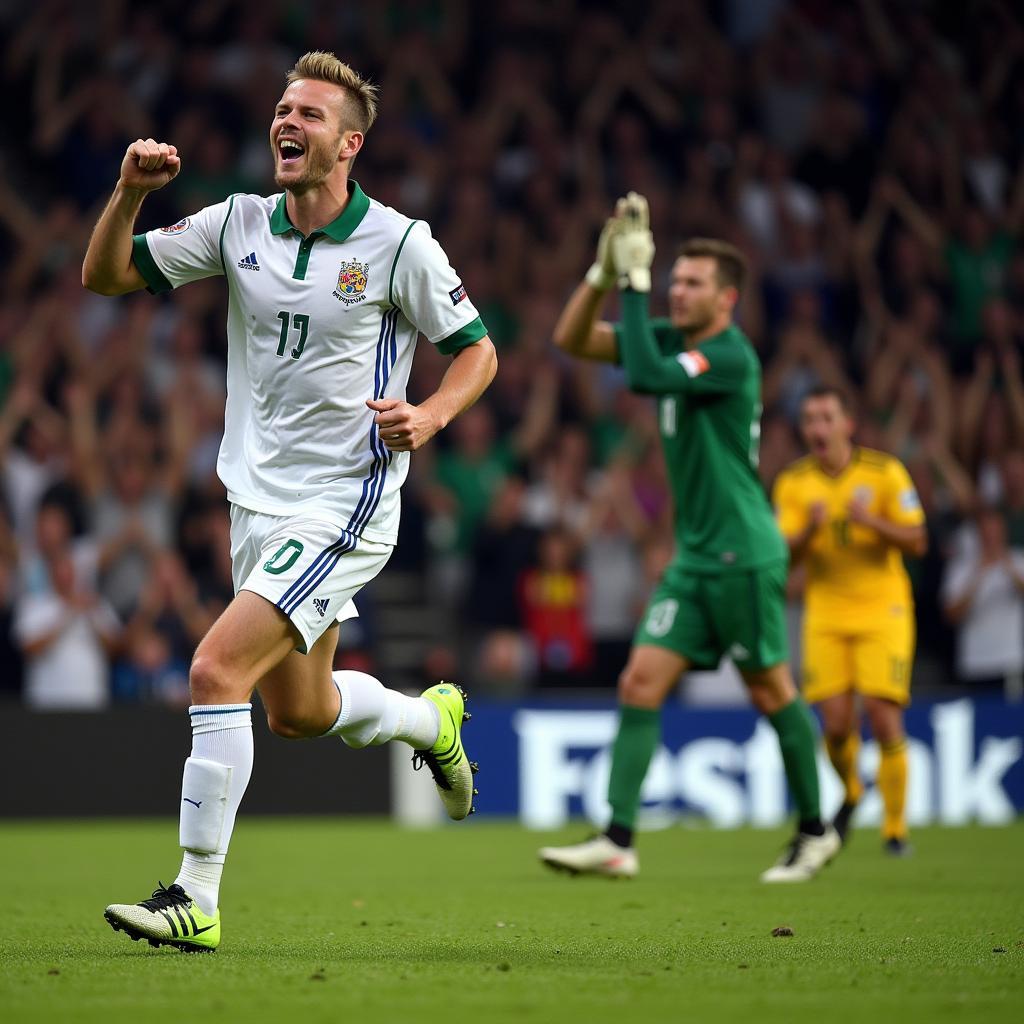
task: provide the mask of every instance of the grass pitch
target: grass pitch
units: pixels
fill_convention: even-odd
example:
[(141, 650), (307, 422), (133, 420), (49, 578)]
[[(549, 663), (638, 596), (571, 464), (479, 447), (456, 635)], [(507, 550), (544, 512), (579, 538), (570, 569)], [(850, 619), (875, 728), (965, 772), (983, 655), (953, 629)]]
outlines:
[[(511, 824), (476, 823), (429, 832), (407, 832), (380, 821), (241, 819), (221, 890), (225, 938), (217, 954), (191, 955), (131, 942), (101, 919), (105, 903), (146, 898), (158, 878), (172, 882), (178, 862), (173, 822), (11, 823), (0, 825), (0, 863), (5, 889), (0, 925), (0, 1019), (11, 1022), (207, 1021), (371, 1022), (573, 1022), (773, 1021), (1018, 1021), (1024, 984), (1024, 823), (1007, 829), (917, 830), (913, 859), (885, 859), (875, 832), (856, 831), (849, 848), (822, 876), (807, 885), (767, 888), (756, 881), (785, 837), (781, 834), (677, 829), (642, 836), (640, 878), (627, 882), (551, 875), (534, 858), (541, 842), (578, 839), (579, 829), (553, 836), (528, 833)], [(772, 937), (773, 927), (792, 927), (793, 937)]]

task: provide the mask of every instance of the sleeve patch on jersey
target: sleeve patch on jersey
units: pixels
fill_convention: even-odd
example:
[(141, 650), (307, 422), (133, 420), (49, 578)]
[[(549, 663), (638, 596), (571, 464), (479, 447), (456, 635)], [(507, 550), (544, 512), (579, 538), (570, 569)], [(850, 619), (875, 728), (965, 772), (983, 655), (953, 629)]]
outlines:
[(467, 291), (464, 285), (460, 282), (458, 286), (450, 291), (449, 294), (453, 305), (457, 305), (465, 299), (467, 298)]
[(902, 510), (908, 512), (919, 510), (921, 507), (919, 499), (915, 489), (909, 488), (900, 493), (899, 499), (899, 503)]
[(160, 232), (164, 234), (171, 235), (181, 233), (189, 229), (191, 225), (191, 220), (188, 216), (180, 220), (176, 223), (172, 225), (160, 228)]
[(696, 377), (710, 370), (710, 363), (704, 354), (695, 350), (681, 353), (677, 356), (677, 360), (690, 378)]

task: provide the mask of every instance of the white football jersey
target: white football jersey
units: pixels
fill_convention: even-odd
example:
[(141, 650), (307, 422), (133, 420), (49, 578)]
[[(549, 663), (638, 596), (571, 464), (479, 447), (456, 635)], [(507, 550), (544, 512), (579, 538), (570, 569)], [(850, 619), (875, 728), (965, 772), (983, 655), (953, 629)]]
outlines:
[(390, 453), (380, 438), (366, 399), (404, 399), (418, 333), (449, 355), (484, 338), (486, 331), (460, 280), (425, 223), (412, 220), (366, 196), (352, 180), (348, 205), (336, 220), (305, 238), (289, 223), (284, 194), (267, 197), (237, 194), (173, 225), (134, 237), (133, 261), (153, 293), (215, 275), (225, 275), (229, 284), (227, 396), (224, 433), (217, 468), (231, 501), (250, 510), (279, 516), (304, 515), (327, 520), (353, 536), (394, 544), (399, 529), (399, 488), (408, 473), (409, 453)]

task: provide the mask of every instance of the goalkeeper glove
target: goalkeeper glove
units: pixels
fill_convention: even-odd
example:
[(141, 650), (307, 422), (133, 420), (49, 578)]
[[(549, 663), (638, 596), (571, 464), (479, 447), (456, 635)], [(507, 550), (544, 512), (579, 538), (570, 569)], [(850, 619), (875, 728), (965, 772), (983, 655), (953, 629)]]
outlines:
[(620, 227), (611, 238), (612, 261), (617, 275), (620, 289), (629, 288), (639, 292), (649, 292), (651, 288), (651, 268), (655, 252), (653, 237), (649, 227), (649, 212), (647, 200), (636, 192), (630, 192), (625, 199), (620, 199), (617, 204), (616, 218), (620, 223)]
[(607, 220), (601, 232), (598, 242), (596, 260), (586, 273), (585, 282), (598, 291), (607, 292), (615, 285), (617, 276), (615, 266), (612, 259), (611, 244), (613, 236), (621, 229), (621, 223), (615, 216)]

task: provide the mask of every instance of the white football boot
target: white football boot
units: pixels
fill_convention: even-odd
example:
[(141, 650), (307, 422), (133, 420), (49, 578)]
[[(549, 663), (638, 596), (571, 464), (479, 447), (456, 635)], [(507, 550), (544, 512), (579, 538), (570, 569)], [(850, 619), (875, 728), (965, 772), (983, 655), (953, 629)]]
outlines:
[(819, 836), (798, 832), (775, 865), (763, 872), (760, 877), (762, 882), (771, 883), (802, 882), (809, 880), (834, 858), (842, 846), (842, 841), (837, 831), (830, 825), (826, 825), (824, 834)]
[(594, 874), (618, 878), (632, 878), (638, 873), (638, 858), (634, 848), (623, 848), (614, 843), (605, 835), (601, 834), (575, 845), (542, 848), (537, 852), (542, 862), (553, 869), (573, 874)]

